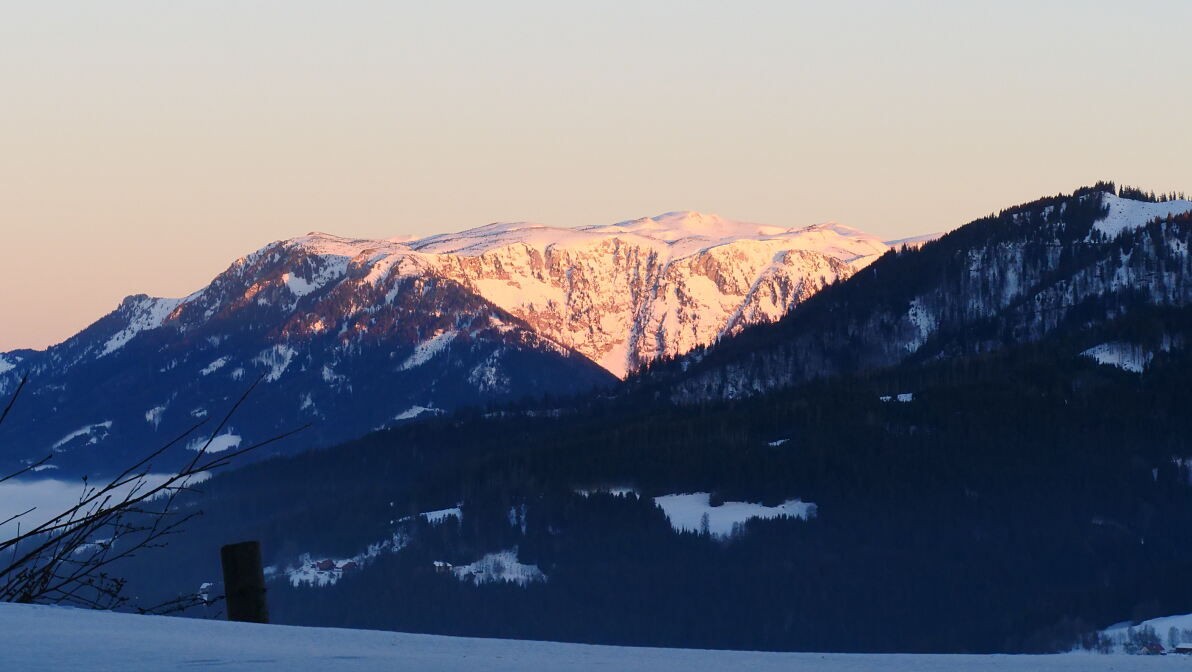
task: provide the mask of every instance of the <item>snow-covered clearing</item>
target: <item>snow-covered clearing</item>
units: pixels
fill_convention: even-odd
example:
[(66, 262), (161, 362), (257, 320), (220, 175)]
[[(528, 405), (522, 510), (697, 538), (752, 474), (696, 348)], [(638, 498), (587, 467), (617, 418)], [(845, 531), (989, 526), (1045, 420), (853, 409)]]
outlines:
[(1141, 227), (1158, 217), (1162, 218), (1169, 214), (1181, 214), (1192, 210), (1192, 201), (1176, 200), (1155, 203), (1121, 198), (1115, 195), (1106, 193), (1103, 202), (1109, 209), (1107, 216), (1095, 224), (1094, 228), (1112, 238), (1125, 231)]
[(267, 383), (277, 381), (290, 365), (297, 351), (286, 345), (277, 344), (261, 352), (253, 361), (269, 368), (269, 372), (264, 379)]
[(113, 423), (110, 419), (103, 422), (87, 425), (66, 435), (51, 446), (51, 450), (58, 451), (74, 441), (83, 437), (88, 437), (85, 445), (93, 445), (104, 439), (111, 428)]
[(421, 513), (419, 515), (423, 517), (432, 525), (440, 523), (449, 517), (454, 517), (458, 520), (462, 520), (462, 512), (459, 506), (449, 508)]
[(1190, 662), (1182, 657), (1105, 656), (1082, 654), (1047, 656), (876, 655), (718, 651), (602, 646), (515, 640), (464, 638), (373, 631), (264, 625), (111, 613), (32, 605), (0, 604), (0, 669), (32, 672), (75, 669), (103, 672), (213, 668), (230, 671), (283, 670), (290, 672), (358, 671), (417, 672), (513, 672), (611, 670), (622, 672), (718, 672), (729, 670), (816, 672), (961, 672), (995, 670), (1054, 672), (1187, 669)]
[(301, 298), (321, 289), (330, 282), (343, 276), (347, 269), (349, 258), (335, 255), (323, 255), (321, 258), (325, 264), (315, 272), (309, 280), (293, 273), (284, 273), (281, 280), (295, 298)]
[[(1136, 631), (1148, 628), (1154, 631), (1164, 647), (1170, 650), (1176, 645), (1183, 644), (1192, 644), (1192, 614), (1187, 614), (1154, 618), (1133, 626), (1127, 623), (1114, 625), (1101, 632), (1110, 639), (1116, 651), (1121, 651), (1128, 640), (1131, 630)], [(1172, 642), (1172, 634), (1177, 641)], [(1172, 632), (1173, 627), (1176, 632)]]
[(197, 437), (187, 444), (186, 449), (196, 451), (203, 449), (206, 445), (206, 453), (215, 453), (222, 452), (226, 450), (238, 448), (242, 441), (242, 437), (232, 433), (230, 426), (227, 431), (214, 437), (208, 436)]
[(284, 575), (292, 586), (297, 587), (303, 584), (308, 584), (319, 587), (333, 585), (347, 572), (355, 571), (374, 560), (383, 553), (397, 552), (408, 543), (408, 536), (397, 532), (389, 539), (381, 542), (370, 544), (366, 550), (350, 558), (316, 558), (309, 553), (301, 555), (296, 564), (280, 570), (275, 566), (266, 567), (263, 572), (268, 580)]
[(727, 537), (733, 535), (734, 527), (752, 519), (770, 519), (784, 517), (808, 519), (816, 514), (816, 505), (796, 499), (787, 501), (774, 507), (767, 507), (760, 504), (745, 502), (725, 502), (719, 506), (710, 506), (710, 493), (693, 493), (668, 495), (654, 498), (655, 503), (661, 508), (676, 531), (702, 531), (706, 517), (708, 531), (714, 536)]
[(470, 581), (477, 585), (484, 583), (497, 582), (516, 583), (523, 586), (533, 582), (546, 581), (547, 577), (537, 566), (519, 562), (516, 548), (487, 554), (480, 559), (468, 565), (454, 567), (452, 571), (460, 581)]
[(440, 409), (431, 407), (417, 406), (413, 406), (394, 416), (394, 420), (401, 420), (412, 419), (424, 414), (428, 413), (435, 415), (445, 412)]
[(594, 494), (607, 494), (616, 497), (640, 496), (638, 492), (635, 488), (626, 486), (600, 486), (592, 488), (578, 488), (573, 491), (584, 497), (588, 497)]
[(153, 425), (155, 429), (160, 425), (161, 419), (166, 409), (166, 406), (159, 406), (148, 410), (144, 415), (146, 422)]
[(1082, 356), (1092, 358), (1100, 364), (1114, 366), (1133, 373), (1141, 373), (1154, 357), (1153, 353), (1137, 345), (1121, 342), (1111, 342), (1098, 345), (1081, 352)]
[(417, 345), (414, 350), (398, 368), (399, 372), (409, 370), (425, 364), (443, 351), (454, 339), (458, 333), (454, 330), (446, 330)]
[(215, 372), (227, 364), (229, 360), (229, 357), (224, 356), (213, 361), (201, 370), (200, 374), (205, 376)]

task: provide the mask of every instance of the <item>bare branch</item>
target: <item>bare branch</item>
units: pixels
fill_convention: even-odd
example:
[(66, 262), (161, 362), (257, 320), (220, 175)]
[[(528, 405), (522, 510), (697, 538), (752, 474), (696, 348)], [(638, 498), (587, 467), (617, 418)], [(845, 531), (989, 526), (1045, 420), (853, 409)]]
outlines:
[[(182, 469), (157, 482), (150, 479), (152, 461), (185, 439), (207, 421), (196, 423), (101, 485), (91, 485), (86, 477), (77, 501), (51, 518), (23, 531), (19, 519), (35, 510), (31, 508), (0, 523), (18, 522), (16, 534), (0, 541), (0, 551), (12, 550), (11, 561), (0, 567), (0, 601), (70, 604), (92, 609), (112, 609), (128, 601), (122, 594), (125, 580), (107, 573), (110, 566), (145, 550), (164, 547), (169, 537), (180, 533), (184, 525), (203, 512), (178, 510), (177, 499), (181, 494), (196, 492), (192, 481), (202, 473), (225, 467), (238, 457), (309, 428), (309, 424), (246, 447), (214, 454), (208, 451), (213, 442), (264, 377), (260, 377), (244, 392)], [(196, 595), (184, 595), (149, 609), (136, 608), (143, 613), (172, 613), (214, 601)], [(13, 474), (0, 478), (0, 482), (31, 470), (49, 461), (51, 455)], [(5, 419), (27, 381), (23, 378), (0, 419)]]

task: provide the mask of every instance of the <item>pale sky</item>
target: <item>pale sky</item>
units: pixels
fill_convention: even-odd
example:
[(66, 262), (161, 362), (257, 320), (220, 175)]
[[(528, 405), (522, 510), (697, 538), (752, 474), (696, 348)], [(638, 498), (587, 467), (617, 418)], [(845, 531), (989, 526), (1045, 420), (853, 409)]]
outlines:
[(546, 1), (448, 2), (103, 0), (90, 1), (0, 0), (0, 351), (56, 343), (113, 309), (129, 293), (180, 297), (202, 286), (235, 259), (271, 241), (316, 230), (368, 238), (458, 230), (497, 221), (527, 220), (562, 226), (603, 224), (685, 208), (785, 227), (836, 220), (890, 239), (950, 228), (1002, 207), (1107, 178), (1156, 190), (1192, 190), (1192, 52), (1186, 44), (1192, 6), (1187, 0), (938, 2), (827, 1)]

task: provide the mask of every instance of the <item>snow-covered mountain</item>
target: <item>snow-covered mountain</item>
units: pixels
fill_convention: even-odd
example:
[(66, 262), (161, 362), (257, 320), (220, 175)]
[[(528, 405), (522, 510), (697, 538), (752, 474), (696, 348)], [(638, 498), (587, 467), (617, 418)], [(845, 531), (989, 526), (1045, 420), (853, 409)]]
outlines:
[(880, 239), (834, 223), (793, 229), (730, 221), (717, 216), (690, 212), (674, 212), (655, 217), (580, 229), (563, 229), (523, 223), (494, 225), (450, 235), (436, 236), (408, 244), (417, 254), (397, 253), (393, 256), (423, 265), (474, 290), (479, 295), (526, 321), (537, 333), (578, 351), (619, 377), (659, 356), (681, 354), (753, 323), (775, 320), (828, 283), (848, 276), (890, 249)]
[(250, 382), (263, 375), (262, 385), (215, 445), (227, 448), (262, 439), (307, 420), (317, 424), (303, 445), (345, 440), (397, 421), (456, 408), (542, 394), (571, 394), (609, 383), (658, 356), (682, 354), (754, 323), (772, 321), (831, 282), (848, 277), (889, 249), (880, 239), (837, 224), (787, 228), (737, 222), (712, 215), (678, 212), (611, 225), (569, 229), (524, 223), (500, 224), (420, 239), (352, 239), (317, 233), (273, 243), (234, 262), (207, 286), (183, 299), (130, 296), (115, 310), (75, 336), (47, 350), (0, 353), (0, 395), (12, 392), (20, 375), (29, 374), (30, 384), (2, 433), (22, 438), (22, 460), (53, 451), (60, 467), (105, 469), (124, 451), (140, 452), (201, 419), (218, 416)]
[(1140, 310), (1192, 306), (1192, 256), (1188, 252), (1192, 236), (1192, 200), (1141, 201), (1116, 195), (1110, 183), (1008, 209), (996, 217), (978, 220), (926, 244), (908, 245), (857, 273), (853, 279), (820, 294), (776, 323), (744, 333), (656, 372), (646, 383), (662, 383), (676, 401), (740, 397), (824, 376), (982, 352), (1035, 341), (1061, 331), (1086, 340), (1086, 355), (1131, 348), (1137, 351), (1131, 361), (1148, 361), (1152, 354), (1175, 346), (1161, 334), (1134, 333), (1125, 339), (1109, 338), (1107, 327)]

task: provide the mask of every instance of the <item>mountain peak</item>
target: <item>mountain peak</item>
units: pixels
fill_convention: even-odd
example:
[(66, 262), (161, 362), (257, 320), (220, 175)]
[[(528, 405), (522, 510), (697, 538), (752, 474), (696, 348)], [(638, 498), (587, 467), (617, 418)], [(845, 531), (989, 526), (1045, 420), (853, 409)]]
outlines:
[(681, 210), (668, 212), (656, 216), (624, 221), (613, 225), (605, 226), (582, 227), (582, 230), (597, 233), (632, 233), (668, 242), (672, 242), (694, 237), (709, 239), (724, 239), (768, 236), (789, 232), (787, 228), (730, 220), (715, 214)]

